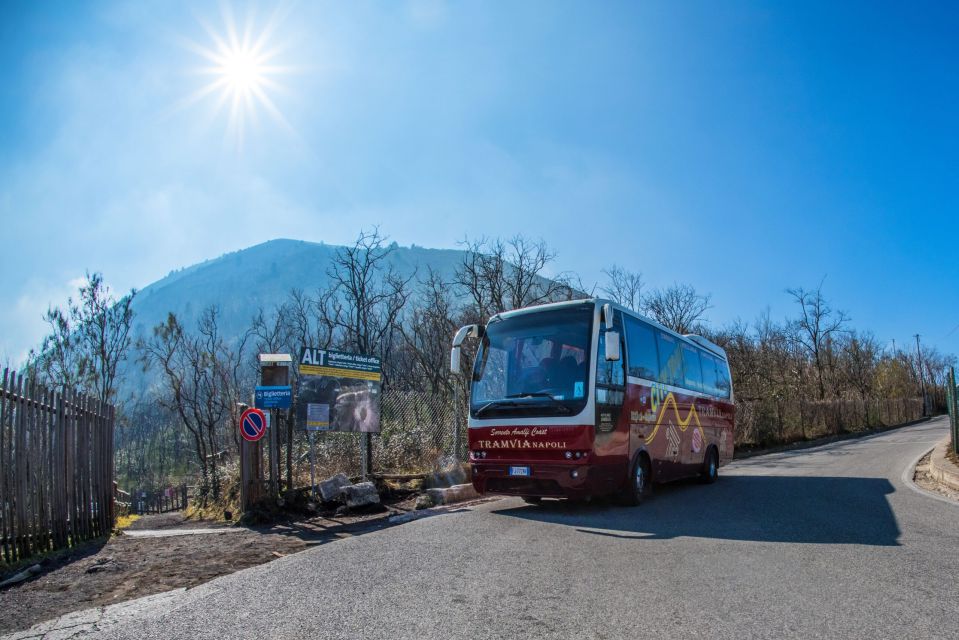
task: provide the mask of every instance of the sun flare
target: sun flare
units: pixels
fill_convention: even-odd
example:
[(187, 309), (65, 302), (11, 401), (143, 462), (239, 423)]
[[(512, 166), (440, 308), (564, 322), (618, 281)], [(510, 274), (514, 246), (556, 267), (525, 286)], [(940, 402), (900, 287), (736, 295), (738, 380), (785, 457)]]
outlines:
[(275, 62), (281, 49), (271, 44), (278, 21), (278, 14), (271, 16), (262, 29), (257, 30), (252, 13), (248, 15), (242, 30), (238, 29), (231, 10), (224, 4), (222, 30), (217, 30), (204, 23), (202, 24), (211, 42), (205, 46), (189, 43), (190, 48), (205, 58), (208, 64), (198, 69), (199, 73), (212, 78), (188, 98), (189, 103), (207, 99), (214, 101), (214, 117), (224, 120), (228, 136), (241, 148), (247, 130), (256, 125), (260, 111), (265, 111), (272, 119), (286, 128), (290, 128), (276, 104), (272, 96), (286, 90), (278, 81), (278, 77), (292, 70)]

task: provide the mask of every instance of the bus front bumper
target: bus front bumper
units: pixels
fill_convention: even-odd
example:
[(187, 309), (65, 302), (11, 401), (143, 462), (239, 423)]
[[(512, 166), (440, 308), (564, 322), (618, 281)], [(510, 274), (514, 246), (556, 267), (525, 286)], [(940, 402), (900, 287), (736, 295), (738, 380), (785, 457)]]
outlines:
[[(520, 463), (504, 463), (496, 462), (472, 462), (472, 483), (478, 493), (538, 497), (576, 498), (591, 495), (590, 467), (582, 464)], [(517, 468), (528, 470), (528, 475), (517, 475)]]

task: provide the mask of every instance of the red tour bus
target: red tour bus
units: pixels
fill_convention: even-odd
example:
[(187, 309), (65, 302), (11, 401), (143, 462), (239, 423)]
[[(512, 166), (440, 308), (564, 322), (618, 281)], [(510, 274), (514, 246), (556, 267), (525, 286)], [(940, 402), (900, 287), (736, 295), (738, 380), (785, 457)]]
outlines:
[(706, 483), (715, 481), (719, 467), (732, 459), (734, 436), (734, 400), (725, 350), (698, 335), (680, 335), (619, 305), (603, 300), (589, 299), (525, 308), (493, 315), (486, 326), (472, 325), (461, 328), (453, 339), (451, 370), (459, 373), (461, 344), (468, 338), (479, 339), (470, 391), (469, 444), (473, 483), (479, 493), (518, 495), (534, 504), (545, 497), (581, 499), (617, 494), (630, 504), (639, 504), (649, 493), (652, 484), (696, 475)]

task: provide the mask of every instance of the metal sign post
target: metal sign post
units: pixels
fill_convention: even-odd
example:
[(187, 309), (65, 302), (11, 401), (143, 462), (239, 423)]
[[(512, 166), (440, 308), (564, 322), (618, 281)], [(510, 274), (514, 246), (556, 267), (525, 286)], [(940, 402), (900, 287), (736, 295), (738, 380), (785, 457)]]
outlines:
[(309, 452), (310, 466), (311, 488), (311, 495), (315, 500), (316, 494), (315, 465), (315, 432), (311, 430), (308, 432), (309, 436), (310, 454)]
[(372, 450), (371, 443), (371, 434), (367, 433), (360, 433), (361, 443), (361, 472), (363, 482), (368, 481), (368, 477), (371, 471)]

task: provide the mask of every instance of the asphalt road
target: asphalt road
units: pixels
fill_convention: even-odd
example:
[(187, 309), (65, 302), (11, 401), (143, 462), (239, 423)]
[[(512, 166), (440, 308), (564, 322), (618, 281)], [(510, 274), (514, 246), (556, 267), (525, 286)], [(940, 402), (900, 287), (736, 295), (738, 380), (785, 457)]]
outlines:
[(940, 419), (875, 436), (741, 461), (723, 468), (719, 482), (710, 486), (687, 483), (657, 488), (653, 500), (635, 509), (608, 505), (531, 507), (516, 499), (500, 500), (336, 542), (228, 576), (149, 605), (97, 637), (136, 639), (201, 638), (616, 638), (959, 638), (959, 507), (910, 489), (901, 477), (905, 469), (946, 433), (946, 423)]

